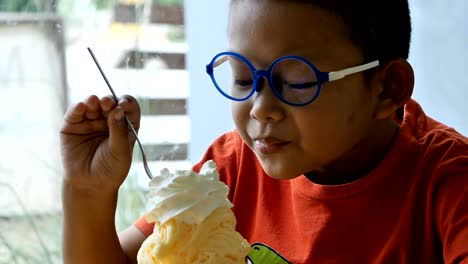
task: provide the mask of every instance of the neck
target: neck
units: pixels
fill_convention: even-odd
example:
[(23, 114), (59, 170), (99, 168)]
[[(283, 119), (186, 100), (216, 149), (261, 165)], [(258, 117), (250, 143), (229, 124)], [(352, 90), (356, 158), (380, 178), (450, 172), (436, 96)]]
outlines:
[(392, 120), (385, 120), (375, 125), (364, 138), (360, 141), (349, 151), (341, 157), (325, 166), (322, 169), (309, 172), (305, 174), (307, 178), (315, 183), (323, 185), (339, 185), (349, 183), (358, 180), (366, 175), (382, 160), (392, 145), (395, 138), (398, 133), (399, 126)]

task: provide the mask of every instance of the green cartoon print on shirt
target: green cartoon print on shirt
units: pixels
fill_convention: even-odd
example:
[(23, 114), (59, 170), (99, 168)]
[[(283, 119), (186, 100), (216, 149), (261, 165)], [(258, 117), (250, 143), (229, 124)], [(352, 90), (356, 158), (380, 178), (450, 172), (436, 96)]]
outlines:
[(247, 257), (246, 258), (246, 263), (249, 264), (291, 264), (288, 261), (274, 250), (268, 246), (264, 244), (258, 243), (256, 243), (251, 246), (251, 250)]

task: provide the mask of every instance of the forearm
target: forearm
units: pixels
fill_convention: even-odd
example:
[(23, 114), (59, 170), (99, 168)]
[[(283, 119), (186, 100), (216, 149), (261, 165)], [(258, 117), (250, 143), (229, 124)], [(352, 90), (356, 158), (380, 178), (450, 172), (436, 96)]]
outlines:
[(64, 183), (62, 191), (63, 215), (63, 258), (65, 264), (84, 263), (113, 263), (117, 264), (122, 263), (127, 263), (127, 258), (120, 244), (115, 228), (115, 213), (117, 202), (117, 192), (108, 194), (92, 193), (74, 188)]

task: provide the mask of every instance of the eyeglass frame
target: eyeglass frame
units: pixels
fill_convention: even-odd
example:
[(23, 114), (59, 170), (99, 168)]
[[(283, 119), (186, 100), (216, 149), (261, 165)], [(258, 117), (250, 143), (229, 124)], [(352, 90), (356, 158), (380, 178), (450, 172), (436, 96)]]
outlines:
[[(291, 106), (304, 106), (311, 103), (316, 100), (321, 90), (322, 83), (330, 82), (342, 79), (349, 75), (356, 74), (379, 66), (381, 61), (377, 60), (364, 64), (347, 68), (342, 70), (329, 72), (322, 72), (311, 62), (302, 56), (292, 55), (283, 56), (274, 60), (267, 69), (256, 69), (254, 65), (246, 58), (242, 55), (238, 53), (226, 51), (216, 54), (211, 61), (206, 67), (206, 72), (210, 77), (217, 90), (224, 96), (234, 101), (244, 101), (250, 98), (255, 92), (259, 92), (257, 85), (259, 79), (263, 77), (267, 79), (270, 88), (279, 100)], [(317, 78), (317, 90), (311, 99), (303, 103), (296, 103), (290, 102), (283, 98), (273, 87), (273, 69), (281, 62), (290, 59), (294, 59), (302, 62), (309, 66), (314, 72)], [(243, 98), (236, 98), (229, 95), (220, 88), (215, 79), (214, 74), (214, 68), (220, 65), (215, 65), (218, 58), (224, 56), (232, 56), (244, 62), (249, 68), (253, 77), (253, 86), (249, 94)]]

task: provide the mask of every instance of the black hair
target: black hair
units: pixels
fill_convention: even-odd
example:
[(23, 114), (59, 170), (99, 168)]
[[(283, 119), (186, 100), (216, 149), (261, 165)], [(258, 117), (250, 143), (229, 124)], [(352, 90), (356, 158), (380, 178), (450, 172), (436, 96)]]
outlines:
[(351, 41), (361, 48), (366, 60), (380, 59), (383, 62), (397, 58), (408, 59), (411, 39), (411, 19), (408, 0), (356, 0), (352, 1), (348, 0), (298, 0), (298, 1), (311, 3), (340, 17), (348, 28), (350, 32)]
[[(377, 1), (373, 0), (288, 0), (313, 4), (340, 17), (349, 31), (349, 36), (352, 42), (360, 48), (364, 57), (364, 61), (380, 60), (381, 64), (394, 59), (408, 59), (410, 50), (411, 36), (412, 29), (410, 12), (408, 0), (381, 0)], [(404, 108), (402, 107), (396, 110), (396, 118), (403, 121)], [(369, 81), (374, 69), (364, 73), (366, 81)]]
[(411, 19), (408, 0), (307, 0), (268, 0), (271, 1), (281, 1), (291, 3), (297, 3), (312, 4), (341, 18), (348, 30), (350, 39), (354, 43), (362, 50), (365, 62), (378, 59), (382, 62), (388, 61), (394, 59), (408, 59), (411, 39)]

